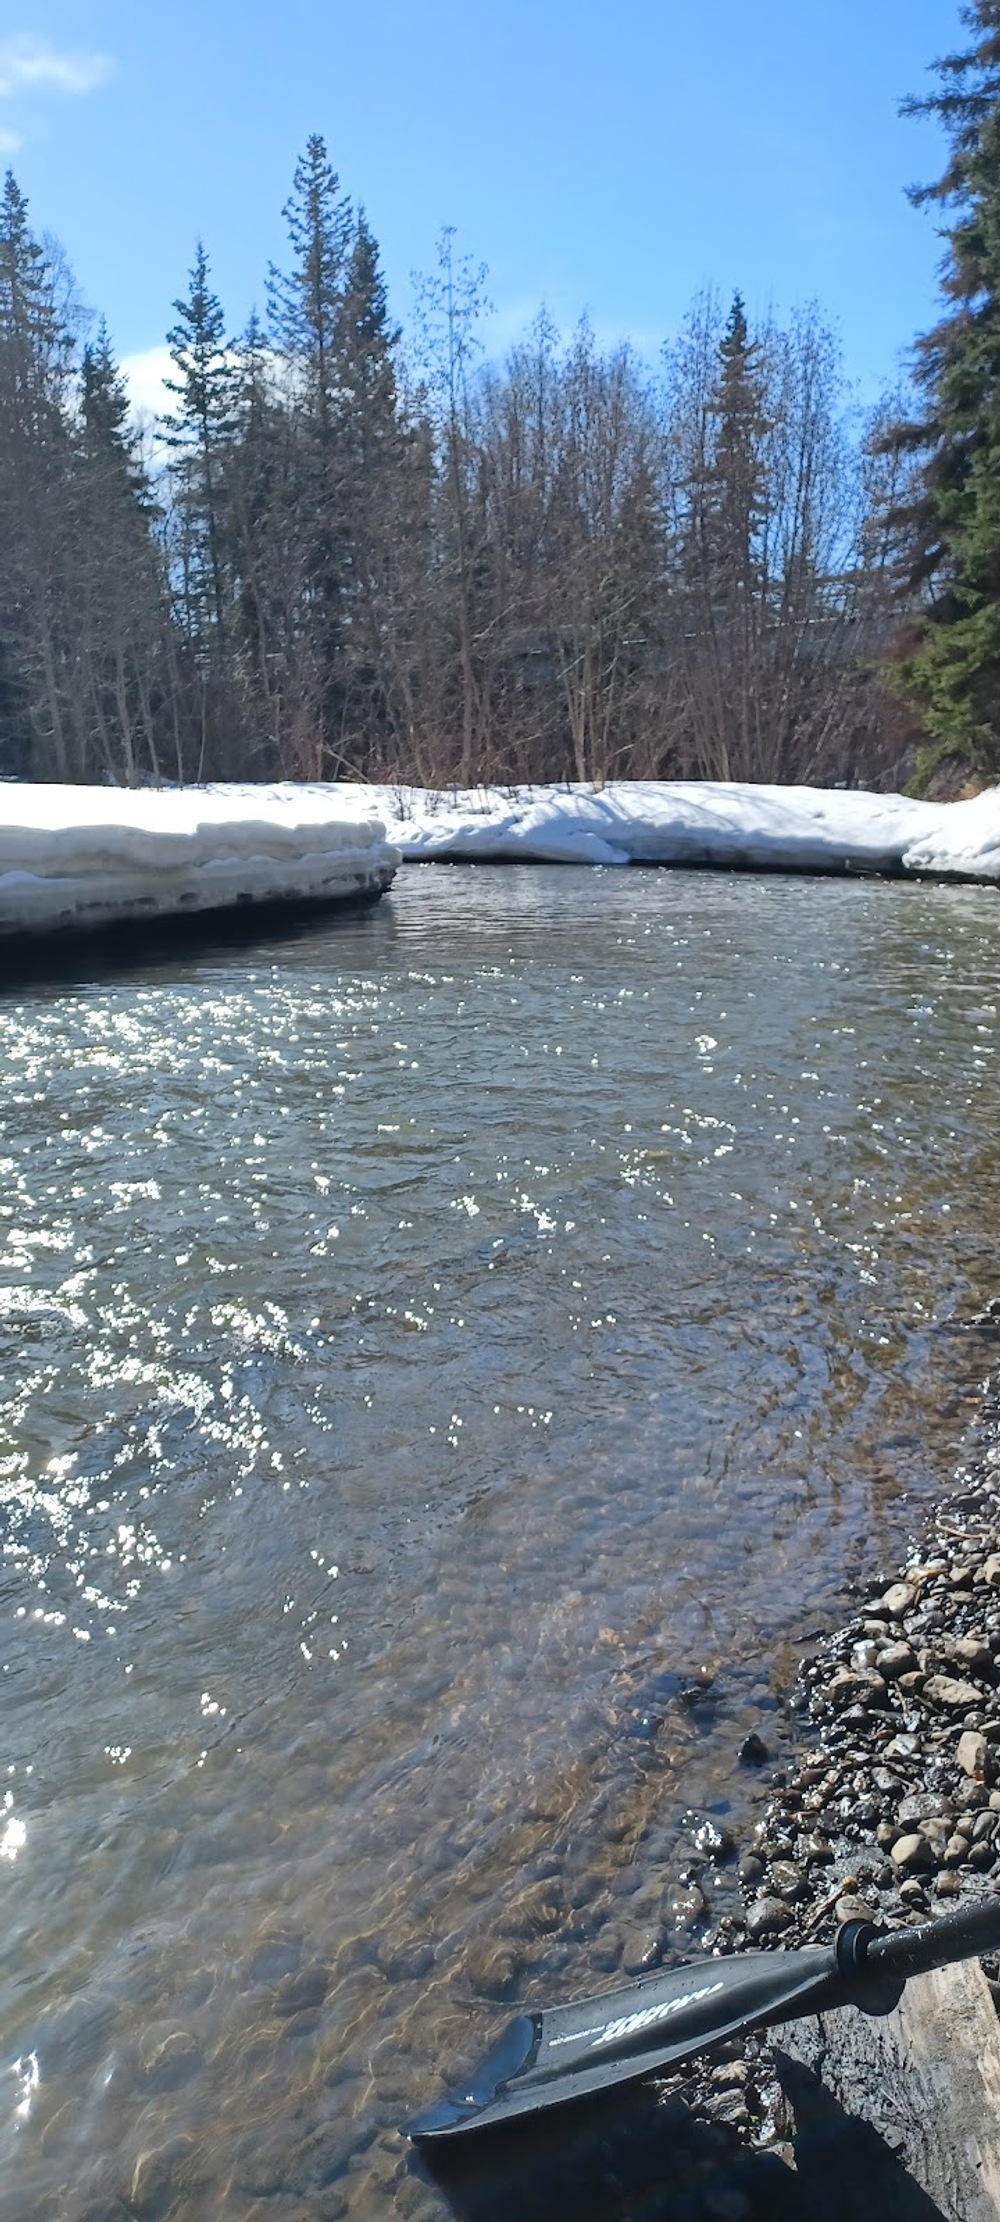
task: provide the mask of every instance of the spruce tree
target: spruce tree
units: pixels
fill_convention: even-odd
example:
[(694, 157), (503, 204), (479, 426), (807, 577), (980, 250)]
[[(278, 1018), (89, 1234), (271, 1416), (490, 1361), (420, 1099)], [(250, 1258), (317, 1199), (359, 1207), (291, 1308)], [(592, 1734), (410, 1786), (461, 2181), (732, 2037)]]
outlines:
[(1000, 767), (1000, 0), (972, 0), (961, 12), (971, 43), (937, 63), (938, 90), (904, 104), (904, 113), (935, 116), (950, 138), (950, 156), (940, 179), (910, 197), (950, 213), (943, 231), (947, 252), (942, 284), (947, 309), (936, 327), (918, 341), (914, 376), (923, 407), (916, 421), (895, 425), (887, 444), (920, 460), (915, 495), (894, 515), (909, 593), (916, 605), (915, 644), (896, 666), (896, 683), (919, 711), (929, 734), (944, 747), (965, 750), (985, 769)]
[(189, 639), (196, 656), (223, 664), (228, 632), (228, 595), (224, 561), (223, 490), (225, 455), (235, 429), (236, 378), (221, 303), (210, 287), (208, 256), (198, 241), (187, 298), (174, 301), (177, 321), (166, 337), (178, 377), (164, 382), (179, 405), (162, 420), (164, 438), (176, 457), (173, 469), (181, 534), (179, 557), (182, 605)]
[(67, 522), (73, 526), (78, 681), (73, 694), (81, 761), (108, 777), (132, 785), (142, 776), (159, 773), (155, 704), (161, 689), (166, 610), (163, 574), (152, 530), (155, 516), (150, 482), (140, 456), (126, 389), (102, 320), (95, 340), (83, 349), (74, 444), (72, 497)]
[(344, 737), (348, 717), (346, 651), (350, 620), (351, 556), (349, 515), (350, 443), (345, 421), (349, 406), (344, 381), (344, 307), (355, 227), (350, 201), (342, 195), (322, 137), (314, 133), (297, 165), (284, 214), (292, 253), (289, 271), (270, 270), (268, 292), (270, 336), (280, 368), (287, 435), (279, 533), (285, 549), (289, 592), (285, 625), (289, 693), (284, 716), (284, 747), (297, 776), (318, 777), (345, 764)]
[(283, 210), (293, 258), (291, 271), (283, 273), (272, 265), (268, 283), (269, 323), (272, 340), (293, 373), (302, 399), (324, 444), (334, 431), (338, 387), (340, 314), (353, 230), (350, 200), (340, 194), (338, 178), (329, 161), (322, 136), (312, 134), (294, 172), (292, 192)]
[(70, 464), (69, 397), (75, 335), (62, 295), (59, 270), (52, 254), (34, 238), (28, 220), (28, 203), (8, 171), (0, 201), (0, 680), (5, 730), (0, 733), (0, 750), (8, 767), (20, 770), (28, 760), (39, 775), (65, 779), (71, 775), (71, 745), (67, 722), (70, 659), (65, 622), (73, 601), (66, 582), (66, 546), (62, 527)]
[(765, 511), (763, 444), (766, 428), (761, 346), (751, 339), (742, 296), (736, 291), (720, 346), (717, 384), (709, 408), (717, 428), (707, 490), (706, 523), (710, 562), (718, 591), (733, 608), (751, 597), (760, 577), (760, 543)]

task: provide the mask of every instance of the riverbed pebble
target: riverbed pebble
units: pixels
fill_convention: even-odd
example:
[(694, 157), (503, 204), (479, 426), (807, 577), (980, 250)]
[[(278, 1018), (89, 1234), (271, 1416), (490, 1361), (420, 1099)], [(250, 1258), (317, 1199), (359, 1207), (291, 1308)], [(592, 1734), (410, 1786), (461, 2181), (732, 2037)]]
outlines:
[(880, 1601), (883, 1612), (892, 1620), (901, 1620), (917, 1600), (917, 1589), (908, 1583), (900, 1581), (892, 1584), (885, 1592)]
[(946, 1675), (940, 1674), (929, 1677), (924, 1687), (923, 1696), (927, 1702), (945, 1708), (951, 1712), (975, 1711), (982, 1703), (982, 1692), (970, 1682)]
[(907, 1874), (923, 1869), (932, 1868), (935, 1864), (933, 1851), (927, 1838), (923, 1833), (913, 1832), (899, 1837), (892, 1846), (891, 1857), (895, 1865)]
[(762, 1940), (779, 1934), (791, 1926), (794, 1918), (790, 1905), (774, 1895), (764, 1895), (755, 1900), (749, 1909), (746, 1918), (746, 1927), (748, 1935), (755, 1940)]

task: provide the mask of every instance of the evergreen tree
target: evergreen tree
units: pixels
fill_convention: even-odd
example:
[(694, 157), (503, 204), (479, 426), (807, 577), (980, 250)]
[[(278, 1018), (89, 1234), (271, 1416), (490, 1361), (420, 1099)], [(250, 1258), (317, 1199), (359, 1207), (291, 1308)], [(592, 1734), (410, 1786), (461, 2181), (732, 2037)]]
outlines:
[(255, 770), (264, 776), (293, 772), (293, 763), (282, 759), (294, 664), (301, 575), (292, 457), (295, 439), (293, 412), (282, 407), (275, 389), (274, 360), (256, 310), (233, 351), (237, 374), (234, 439), (227, 457), (226, 484), (227, 545), (236, 599), (232, 665), (242, 696), (245, 727), (252, 749)]
[(751, 337), (741, 294), (735, 293), (723, 332), (704, 364), (701, 404), (694, 416), (694, 438), (687, 462), (680, 565), (689, 614), (686, 635), (697, 660), (699, 675), (691, 690), (703, 696), (713, 732), (719, 775), (725, 778), (752, 778), (758, 762), (758, 718), (761, 710), (758, 651), (767, 616), (766, 512), (767, 508), (767, 366), (762, 341)]
[(130, 421), (130, 402), (123, 377), (115, 361), (106, 324), (102, 317), (95, 341), (86, 343), (81, 357), (79, 450), (87, 459), (113, 461), (121, 488), (142, 508), (150, 501), (149, 480), (138, 453), (135, 433)]
[(428, 395), (440, 447), (440, 561), (457, 634), (460, 685), (462, 737), (458, 779), (467, 786), (475, 775), (477, 754), (485, 761), (488, 749), (488, 710), (477, 647), (476, 600), (483, 552), (480, 539), (481, 509), (471, 403), (471, 372), (480, 348), (476, 325), (491, 305), (485, 293), (486, 267), (453, 252), (454, 227), (445, 226), (438, 240), (438, 272), (418, 281), (417, 310)]
[(95, 341), (83, 349), (74, 450), (72, 519), (76, 529), (74, 555), (77, 682), (74, 691), (74, 717), (79, 735), (78, 756), (108, 776), (132, 785), (143, 773), (159, 775), (156, 704), (162, 685), (163, 640), (166, 617), (164, 582), (152, 531), (154, 503), (130, 418), (128, 395), (102, 321)]
[(68, 485), (70, 442), (67, 408), (75, 335), (61, 297), (60, 274), (53, 258), (32, 235), (28, 220), (28, 204), (9, 171), (0, 200), (0, 676), (5, 727), (0, 740), (6, 762), (18, 769), (29, 759), (39, 774), (65, 779), (71, 772), (67, 682), (65, 546), (61, 526)]
[(360, 209), (346, 272), (338, 319), (338, 362), (341, 405), (345, 424), (355, 450), (355, 467), (362, 472), (377, 465), (379, 455), (392, 447), (397, 434), (397, 394), (394, 355), (400, 339), (399, 328), (390, 322), (384, 279), (379, 266), (378, 247), (364, 214)]
[(917, 421), (895, 425), (887, 441), (898, 455), (915, 454), (921, 463), (915, 495), (894, 516), (908, 591), (918, 606), (915, 644), (897, 665), (896, 683), (920, 712), (927, 730), (940, 744), (968, 749), (984, 768), (1000, 766), (1000, 0), (974, 0), (961, 11), (971, 44), (937, 64), (939, 89), (924, 98), (907, 101), (903, 113), (935, 116), (950, 138), (950, 157), (939, 181), (912, 194), (915, 201), (950, 211), (943, 287), (947, 308), (937, 327), (918, 341), (914, 378), (924, 407)]
[(293, 374), (306, 409), (323, 443), (333, 436), (337, 412), (341, 308), (354, 228), (350, 201), (339, 192), (339, 180), (330, 163), (322, 136), (313, 134), (294, 171), (292, 192), (283, 210), (293, 256), (292, 270), (284, 274), (272, 265), (268, 285), (269, 321), (272, 340)]
[(350, 204), (341, 193), (322, 138), (314, 133), (297, 165), (284, 213), (292, 255), (291, 269), (284, 273), (271, 266), (268, 289), (270, 335), (280, 367), (287, 434), (279, 532), (287, 564), (285, 633), (287, 676), (283, 753), (297, 776), (320, 777), (340, 760), (345, 715), (344, 600), (350, 570), (344, 492), (346, 469), (341, 382), (342, 307), (354, 224)]
[(363, 211), (359, 212), (345, 277), (338, 326), (340, 451), (338, 481), (342, 525), (343, 591), (342, 636), (344, 654), (345, 724), (351, 738), (348, 752), (359, 770), (384, 760), (387, 721), (391, 726), (396, 677), (388, 644), (397, 631), (398, 587), (403, 555), (400, 545), (410, 508), (402, 486), (413, 460), (400, 418), (395, 359), (400, 330), (390, 320), (377, 246)]
[(226, 336), (222, 306), (210, 286), (208, 257), (200, 241), (191, 273), (188, 298), (174, 302), (178, 320), (166, 337), (179, 376), (164, 382), (179, 406), (162, 420), (165, 440), (175, 454), (174, 475), (180, 531), (179, 561), (181, 600), (189, 642), (197, 658), (223, 664), (228, 634), (228, 594), (224, 562), (223, 495), (225, 456), (235, 430), (236, 374)]
[(705, 515), (706, 553), (718, 593), (732, 605), (748, 603), (760, 578), (762, 534), (766, 507), (763, 444), (767, 427), (761, 346), (751, 339), (742, 296), (736, 291), (720, 346), (717, 385), (709, 407), (716, 429), (708, 479)]

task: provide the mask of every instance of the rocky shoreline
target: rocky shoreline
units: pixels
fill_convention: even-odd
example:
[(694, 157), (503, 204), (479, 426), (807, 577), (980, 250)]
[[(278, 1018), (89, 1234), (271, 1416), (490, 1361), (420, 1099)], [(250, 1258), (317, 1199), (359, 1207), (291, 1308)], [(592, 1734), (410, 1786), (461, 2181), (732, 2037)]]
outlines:
[(773, 1784), (739, 1865), (744, 1917), (728, 1916), (731, 1941), (792, 1944), (831, 1933), (844, 1919), (920, 1920), (957, 1898), (1000, 1886), (1000, 1384), (993, 1384), (985, 1400), (976, 1455), (893, 1577), (873, 1581), (856, 1614), (803, 1667), (792, 1702), (816, 1733), (816, 1746), (792, 1779)]
[[(1000, 1381), (998, 1376), (986, 1389), (972, 1457), (900, 1567), (869, 1584), (854, 1615), (803, 1664), (790, 1702), (801, 1720), (807, 1750), (799, 1767), (768, 1782), (742, 1852), (719, 1830), (715, 1858), (737, 1858), (739, 1897), (703, 1941), (724, 1951), (826, 1941), (844, 1920), (863, 1918), (893, 1926), (925, 1920), (967, 1898), (1000, 1890)], [(751, 2038), (665, 2080), (697, 2112), (756, 2144), (779, 2145), (788, 2125), (765, 2039)], [(712, 1892), (708, 1868), (714, 1847), (707, 1844), (681, 1873), (693, 1890)]]

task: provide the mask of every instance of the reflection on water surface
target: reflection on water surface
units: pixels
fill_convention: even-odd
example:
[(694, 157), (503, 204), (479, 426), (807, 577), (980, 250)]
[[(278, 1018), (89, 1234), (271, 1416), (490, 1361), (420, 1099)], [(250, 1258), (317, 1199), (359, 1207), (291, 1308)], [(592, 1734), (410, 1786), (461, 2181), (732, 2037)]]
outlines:
[[(10, 987), (1, 999), (0, 1316), (4, 1763), (0, 1872), (6, 1915), (0, 2164), (24, 2214), (220, 2217), (441, 2213), (436, 2193), (407, 2175), (397, 2128), (514, 2000), (608, 1981), (656, 1938), (692, 1949), (676, 1875), (699, 1819), (744, 1811), (748, 1781), (735, 1756), (750, 1725), (779, 1756), (792, 1732), (780, 1705), (803, 1639), (836, 1616), (849, 1578), (894, 1555), (919, 1506), (949, 1475), (986, 1349), (962, 1324), (996, 1290), (998, 914), (991, 891), (593, 870), (409, 868), (379, 909), (289, 939), (164, 954), (101, 978)], [(710, 1921), (730, 1885), (706, 1873)]]

